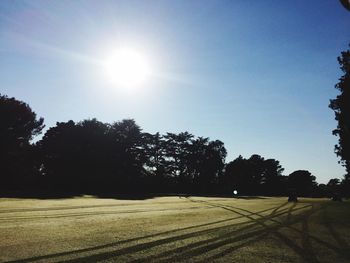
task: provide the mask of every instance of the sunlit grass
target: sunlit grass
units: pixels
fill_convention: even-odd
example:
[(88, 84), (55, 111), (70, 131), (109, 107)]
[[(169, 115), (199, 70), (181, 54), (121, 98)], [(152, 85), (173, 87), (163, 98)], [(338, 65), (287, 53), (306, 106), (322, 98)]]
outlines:
[(285, 198), (257, 198), (237, 199), (231, 198), (179, 197), (174, 196), (140, 200), (126, 200), (100, 199), (89, 197), (48, 200), (18, 199), (0, 199), (0, 261), (24, 260), (21, 262), (57, 262), (70, 260), (72, 262), (125, 262), (136, 261), (173, 262), (178, 261), (195, 262), (199, 261), (238, 262), (349, 262), (350, 226), (350, 202), (337, 203), (322, 199), (302, 199), (297, 203), (287, 203)]

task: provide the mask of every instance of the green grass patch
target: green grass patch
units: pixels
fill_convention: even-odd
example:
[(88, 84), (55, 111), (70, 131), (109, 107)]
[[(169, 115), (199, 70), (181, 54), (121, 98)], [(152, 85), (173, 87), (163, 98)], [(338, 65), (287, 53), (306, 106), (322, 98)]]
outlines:
[(51, 200), (17, 199), (0, 199), (0, 262), (180, 262), (296, 262), (350, 262), (350, 202), (334, 202), (323, 199), (302, 199), (297, 203), (288, 203), (286, 198), (267, 198), (237, 199), (232, 198), (174, 197), (161, 197), (145, 200), (128, 200), (100, 199), (92, 197), (85, 197)]

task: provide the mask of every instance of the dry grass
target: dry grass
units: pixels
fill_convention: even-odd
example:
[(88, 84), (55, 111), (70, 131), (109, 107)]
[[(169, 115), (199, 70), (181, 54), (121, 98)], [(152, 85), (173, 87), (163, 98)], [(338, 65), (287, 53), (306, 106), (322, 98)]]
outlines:
[(129, 262), (202, 262), (318, 262), (350, 262), (350, 202), (337, 203), (321, 199), (303, 199), (297, 204), (287, 203), (285, 198), (263, 198), (241, 199), (193, 197), (177, 197), (173, 196), (131, 201), (127, 200), (101, 199), (89, 197), (49, 200), (15, 199), (0, 199), (0, 262), (7, 262)]

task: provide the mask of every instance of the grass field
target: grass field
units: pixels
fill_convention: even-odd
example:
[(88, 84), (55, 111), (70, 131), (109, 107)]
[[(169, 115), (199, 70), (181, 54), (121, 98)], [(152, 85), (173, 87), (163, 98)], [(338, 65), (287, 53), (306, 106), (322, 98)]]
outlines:
[(287, 203), (285, 198), (244, 198), (236, 199), (230, 198), (180, 197), (174, 196), (140, 200), (127, 200), (101, 199), (90, 197), (48, 200), (20, 199), (0, 199), (0, 262), (9, 262), (153, 262), (267, 262), (350, 262), (350, 202), (334, 202), (323, 199), (302, 199), (297, 203)]

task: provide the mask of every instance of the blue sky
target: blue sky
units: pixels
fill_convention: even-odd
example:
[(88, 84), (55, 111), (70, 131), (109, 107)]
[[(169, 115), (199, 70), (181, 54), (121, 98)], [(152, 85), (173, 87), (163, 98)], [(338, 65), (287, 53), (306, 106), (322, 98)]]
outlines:
[[(51, 1), (12, 1), (2, 0), (0, 4), (0, 63), (1, 93), (26, 101), (40, 116), (44, 117), (47, 127), (55, 125), (56, 121), (79, 120), (95, 117), (104, 122), (110, 122), (133, 117), (146, 132), (173, 132), (188, 131), (198, 136), (205, 136), (223, 141), (228, 151), (228, 162), (240, 154), (246, 157), (256, 153), (268, 158), (277, 158), (285, 169), (285, 175), (297, 169), (307, 169), (317, 176), (318, 182), (325, 182), (334, 177), (341, 178), (345, 171), (337, 162), (333, 149), (338, 139), (330, 133), (336, 126), (333, 113), (328, 107), (329, 99), (334, 98), (338, 92), (333, 88), (341, 74), (336, 58), (350, 43), (350, 14), (335, 0), (257, 1), (238, 0), (232, 1)], [(147, 55), (153, 66), (153, 74), (145, 85), (131, 91), (110, 83), (102, 73), (100, 63), (118, 46), (131, 47)]]

